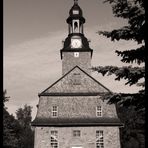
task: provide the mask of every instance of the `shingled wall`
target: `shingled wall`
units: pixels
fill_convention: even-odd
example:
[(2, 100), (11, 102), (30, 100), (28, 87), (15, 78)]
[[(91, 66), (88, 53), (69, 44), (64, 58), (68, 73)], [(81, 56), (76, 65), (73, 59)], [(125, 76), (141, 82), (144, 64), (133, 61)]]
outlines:
[(79, 52), (79, 57), (74, 57), (74, 52), (65, 52), (63, 53), (62, 66), (62, 71), (63, 75), (65, 74), (73, 68), (73, 67), (78, 66), (83, 69), (83, 70), (89, 74), (91, 73), (91, 68), (90, 70), (91, 66), (91, 52)]
[(38, 112), (37, 113), (37, 117), (42, 118), (47, 118), (52, 117), (51, 114), (52, 106), (58, 106), (58, 118), (96, 118), (96, 106), (102, 105), (102, 117), (108, 117), (113, 118), (117, 117), (115, 105), (113, 105), (107, 104), (107, 100), (102, 100), (103, 98), (99, 96), (68, 96), (63, 97), (55, 96), (41, 96), (39, 102)]
[[(101, 93), (106, 93), (110, 91), (106, 88), (104, 86), (94, 79), (89, 75), (81, 69), (80, 68), (76, 66), (69, 72), (60, 79), (54, 84), (52, 85), (43, 92), (46, 93), (96, 93), (94, 92)], [(77, 80), (77, 84), (76, 82)]]

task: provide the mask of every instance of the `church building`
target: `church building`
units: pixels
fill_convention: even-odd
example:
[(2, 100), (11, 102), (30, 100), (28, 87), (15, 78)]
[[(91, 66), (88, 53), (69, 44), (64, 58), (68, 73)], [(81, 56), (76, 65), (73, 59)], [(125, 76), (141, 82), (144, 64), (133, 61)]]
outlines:
[(64, 42), (63, 47), (60, 51), (60, 56), (62, 63), (62, 74), (61, 78), (47, 88), (43, 92), (39, 93), (39, 102), (37, 108), (37, 114), (32, 124), (35, 129), (35, 137), (34, 148), (120, 148), (120, 134), (119, 129), (122, 125), (122, 124), (118, 117), (115, 104), (107, 104), (108, 100), (104, 100), (104, 96), (109, 93), (113, 93), (107, 88), (91, 76), (91, 60), (93, 56), (93, 49), (90, 48), (88, 39), (84, 36), (84, 27), (85, 19), (82, 10), (78, 4), (78, 0), (74, 0), (74, 3), (72, 7), (69, 12), (69, 16), (66, 21), (67, 21), (69, 33), (67, 37)]

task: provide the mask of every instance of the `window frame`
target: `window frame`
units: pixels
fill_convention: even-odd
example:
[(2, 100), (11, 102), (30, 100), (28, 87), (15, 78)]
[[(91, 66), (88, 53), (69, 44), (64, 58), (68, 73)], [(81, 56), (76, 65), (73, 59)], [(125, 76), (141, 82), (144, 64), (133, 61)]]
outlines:
[(79, 52), (74, 52), (74, 56), (75, 58), (79, 58)]
[(59, 147), (58, 142), (58, 131), (56, 130), (51, 130), (50, 133), (50, 142), (51, 148), (58, 148)]
[[(103, 130), (96, 130), (96, 148), (104, 148), (104, 134)], [(102, 136), (100, 139), (99, 136)], [(100, 145), (100, 146), (99, 147), (99, 145)]]
[[(52, 117), (58, 117), (58, 106), (54, 105), (53, 107), (52, 105)], [(56, 108), (56, 109), (55, 110), (55, 108)]]
[(73, 130), (73, 134), (72, 132), (73, 136), (74, 137), (81, 137), (81, 131), (79, 130)]
[(73, 85), (81, 85), (81, 74), (79, 73), (73, 73), (73, 77), (71, 82), (72, 82)]
[(98, 117), (102, 117), (102, 106), (100, 105), (98, 106), (96, 106), (96, 116)]
[(79, 14), (79, 11), (77, 10), (73, 10), (73, 14)]

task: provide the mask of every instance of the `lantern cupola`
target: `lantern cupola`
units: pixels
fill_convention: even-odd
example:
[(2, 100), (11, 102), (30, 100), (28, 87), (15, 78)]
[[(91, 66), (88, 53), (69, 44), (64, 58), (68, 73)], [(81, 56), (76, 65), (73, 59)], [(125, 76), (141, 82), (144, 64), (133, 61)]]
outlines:
[(83, 34), (83, 25), (85, 22), (85, 18), (83, 17), (83, 13), (81, 8), (80, 8), (78, 4), (78, 0), (74, 0), (74, 4), (70, 10), (69, 12), (69, 16), (66, 21), (67, 21), (67, 22), (69, 26), (69, 34), (74, 33), (79, 33)]

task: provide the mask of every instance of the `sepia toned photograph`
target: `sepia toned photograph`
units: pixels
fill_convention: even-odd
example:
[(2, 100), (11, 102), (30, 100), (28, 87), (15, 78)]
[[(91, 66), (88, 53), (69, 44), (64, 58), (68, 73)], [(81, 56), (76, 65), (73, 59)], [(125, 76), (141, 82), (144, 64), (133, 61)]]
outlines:
[(145, 143), (145, 40), (144, 36), (145, 32), (145, 4), (144, 0), (4, 0), (3, 9), (4, 24), (3, 75), (3, 147), (6, 148), (146, 148)]

